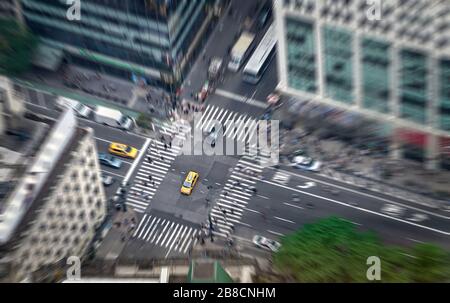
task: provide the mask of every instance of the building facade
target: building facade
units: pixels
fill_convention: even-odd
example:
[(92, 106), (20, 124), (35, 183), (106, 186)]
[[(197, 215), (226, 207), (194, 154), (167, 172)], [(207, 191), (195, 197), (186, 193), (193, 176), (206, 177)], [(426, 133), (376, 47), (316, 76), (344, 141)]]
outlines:
[[(82, 259), (98, 228), (104, 220), (107, 211), (105, 194), (101, 178), (96, 146), (92, 129), (79, 128), (76, 124), (76, 118), (72, 110), (67, 110), (58, 121), (54, 122), (37, 119), (38, 123), (45, 126), (41, 135), (33, 134), (26, 150), (17, 157), (15, 163), (8, 163), (9, 171), (2, 171), (2, 178), (7, 178), (0, 182), (2, 193), (0, 203), (0, 281), (24, 281), (34, 272), (43, 267), (65, 262), (67, 257), (76, 256)], [(3, 142), (7, 143), (9, 139), (2, 137)], [(4, 190), (8, 184), (9, 191)], [(18, 147), (15, 153), (22, 149)]]
[(212, 13), (207, 9), (209, 0), (129, 0), (125, 1), (113, 0), (80, 0), (80, 20), (70, 20), (67, 16), (70, 6), (65, 1), (43, 0), (21, 0), (26, 23), (42, 40), (47, 46), (63, 51), (67, 61), (134, 81), (143, 80), (149, 84), (170, 88), (176, 87), (181, 83), (183, 76), (186, 72), (212, 17)]
[(450, 0), (382, 0), (369, 3), (365, 0), (275, 0), (276, 20), (279, 39), (279, 57), (280, 90), (289, 95), (358, 114), (381, 122), (388, 128), (387, 132), (391, 141), (391, 150), (394, 157), (404, 156), (423, 161), (431, 168), (448, 161), (450, 137)]

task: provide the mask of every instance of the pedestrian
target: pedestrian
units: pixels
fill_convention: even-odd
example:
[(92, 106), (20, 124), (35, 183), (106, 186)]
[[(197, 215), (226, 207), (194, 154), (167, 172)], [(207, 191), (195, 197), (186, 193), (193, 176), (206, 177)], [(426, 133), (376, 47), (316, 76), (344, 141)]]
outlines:
[(152, 160), (150, 156), (149, 157), (148, 155), (147, 160), (150, 164), (152, 164)]
[(148, 176), (149, 181), (152, 181), (152, 177), (153, 176), (149, 175)]
[(168, 147), (166, 143), (164, 143), (164, 149), (167, 150), (167, 146)]
[(169, 148), (172, 148), (172, 141), (170, 141), (169, 144)]
[(164, 158), (162, 154), (161, 157), (161, 161), (164, 161)]

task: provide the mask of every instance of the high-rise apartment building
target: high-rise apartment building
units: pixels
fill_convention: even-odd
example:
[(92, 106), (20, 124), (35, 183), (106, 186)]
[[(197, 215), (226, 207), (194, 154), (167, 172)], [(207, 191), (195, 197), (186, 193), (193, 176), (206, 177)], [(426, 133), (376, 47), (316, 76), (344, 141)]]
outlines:
[(383, 123), (388, 129), (393, 155), (397, 157), (401, 155), (425, 161), (432, 168), (445, 161), (445, 154), (449, 155), (450, 137), (450, 0), (382, 0), (369, 2), (365, 0), (275, 0), (276, 20), (279, 36), (279, 57), (280, 90), (301, 100), (308, 100), (339, 109), (346, 110)]
[(0, 135), (0, 149), (2, 157), (0, 159), (0, 281), (16, 282), (26, 280), (38, 269), (55, 264), (65, 264), (65, 259), (72, 255), (82, 259), (95, 235), (97, 229), (104, 220), (107, 212), (105, 192), (101, 180), (100, 170), (93, 130), (78, 127), (76, 118), (72, 110), (68, 110), (56, 121), (27, 113), (18, 125), (6, 125), (7, 131)]
[(41, 37), (45, 45), (63, 53), (68, 62), (98, 70), (130, 80), (143, 79), (149, 84), (156, 85), (170, 89), (178, 87), (201, 43), (203, 36), (208, 28), (213, 12), (208, 9), (207, 0), (80, 0), (79, 20), (66, 17), (71, 6), (60, 0), (21, 0), (24, 17), (31, 30)]

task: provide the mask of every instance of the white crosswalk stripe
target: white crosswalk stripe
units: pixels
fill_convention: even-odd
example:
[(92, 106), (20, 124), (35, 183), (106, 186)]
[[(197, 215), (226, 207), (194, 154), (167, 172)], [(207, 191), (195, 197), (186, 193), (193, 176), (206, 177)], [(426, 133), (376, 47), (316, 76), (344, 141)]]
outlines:
[(258, 157), (254, 157), (242, 156), (231, 173), (217, 202), (209, 213), (215, 227), (214, 234), (225, 237), (233, 231), (236, 224), (240, 223), (245, 210), (251, 198), (256, 194), (254, 191), (256, 182), (262, 173), (263, 167), (258, 164)]
[[(134, 181), (127, 194), (126, 202), (127, 206), (140, 213), (144, 213), (147, 208), (160, 185), (163, 181), (173, 162), (179, 153), (181, 148), (177, 145), (173, 143), (171, 145), (167, 142), (166, 144), (157, 140), (152, 140), (149, 146), (145, 152), (143, 159), (135, 176)], [(188, 129), (178, 125), (170, 125), (160, 126), (166, 129), (168, 135), (172, 136), (179, 135), (180, 128), (186, 131)], [(187, 139), (181, 135), (182, 140)]]
[(171, 251), (185, 254), (188, 250), (191, 244), (195, 243), (195, 237), (199, 234), (200, 230), (187, 225), (160, 218), (150, 214), (144, 214), (135, 231), (133, 237), (142, 241), (153, 244), (162, 248), (168, 249), (166, 257)]

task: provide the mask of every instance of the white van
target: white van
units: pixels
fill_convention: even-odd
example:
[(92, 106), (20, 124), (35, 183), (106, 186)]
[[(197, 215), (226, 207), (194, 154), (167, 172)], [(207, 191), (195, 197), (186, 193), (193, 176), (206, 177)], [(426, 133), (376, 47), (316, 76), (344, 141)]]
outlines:
[(60, 96), (56, 101), (56, 105), (60, 110), (64, 110), (66, 108), (70, 108), (75, 111), (75, 113), (79, 116), (84, 118), (88, 118), (90, 115), (92, 111), (92, 109), (78, 101), (69, 98), (63, 97)]
[(117, 110), (102, 106), (96, 106), (95, 115), (95, 121), (98, 123), (118, 128), (120, 129), (129, 130), (133, 127), (134, 123), (133, 119), (125, 115), (121, 112)]

